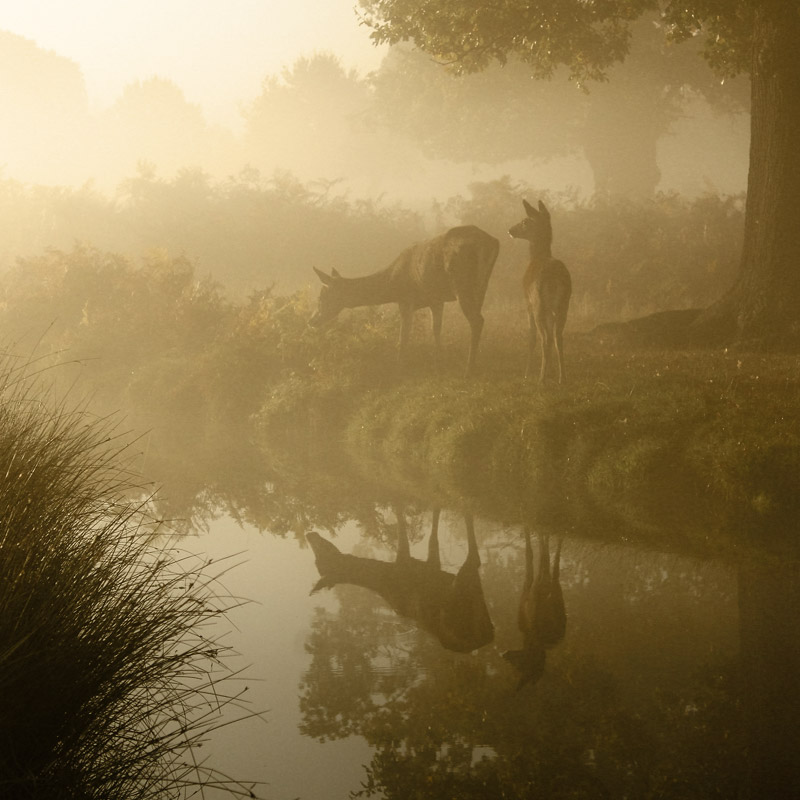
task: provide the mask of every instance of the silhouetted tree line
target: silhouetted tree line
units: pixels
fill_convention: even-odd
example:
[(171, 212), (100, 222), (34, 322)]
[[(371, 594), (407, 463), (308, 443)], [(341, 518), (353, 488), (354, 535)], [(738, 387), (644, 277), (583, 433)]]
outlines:
[(122, 182), (111, 199), (90, 184), (78, 188), (31, 186), (11, 180), (0, 181), (0, 258), (3, 267), (10, 268), (17, 257), (35, 255), (47, 249), (69, 250), (76, 242), (134, 259), (157, 249), (190, 259), (198, 273), (223, 283), (233, 295), (276, 284), (284, 291), (297, 289), (312, 277), (312, 266), (333, 263), (347, 270), (367, 270), (384, 259), (384, 252), (399, 250), (425, 233), (420, 218), (415, 213), (375, 201), (353, 201), (331, 194), (329, 185), (304, 184), (288, 173), (266, 178), (253, 169), (218, 183), (201, 170), (182, 170), (172, 179), (160, 178), (149, 165), (142, 165), (136, 175)]
[[(10, 180), (0, 181), (0, 265), (5, 273), (6, 291), (17, 292), (22, 284), (34, 295), (36, 277), (48, 264), (59, 265), (76, 246), (115, 255), (122, 271), (136, 272), (142, 259), (180, 260), (199, 279), (220, 283), (226, 295), (240, 301), (249, 293), (270, 288), (283, 295), (316, 283), (311, 267), (336, 268), (348, 275), (366, 274), (390, 263), (406, 246), (457, 224), (476, 224), (499, 238), (503, 246), (487, 293), (487, 306), (517, 305), (522, 309), (519, 288), (527, 253), (507, 236), (508, 225), (518, 216), (520, 197), (547, 199), (555, 220), (554, 254), (568, 263), (574, 276), (573, 324), (582, 327), (600, 322), (623, 319), (663, 309), (706, 305), (732, 283), (742, 242), (743, 198), (710, 195), (691, 200), (674, 195), (659, 195), (651, 200), (599, 197), (583, 202), (570, 195), (549, 194), (508, 178), (470, 185), (468, 193), (432, 206), (427, 217), (403, 207), (370, 200), (351, 200), (331, 192), (331, 186), (302, 182), (288, 173), (266, 178), (253, 169), (218, 183), (201, 171), (184, 170), (172, 179), (161, 178), (144, 165), (135, 176), (122, 182), (112, 199), (88, 185), (78, 189), (31, 186)], [(68, 291), (47, 315), (40, 304), (32, 317), (42, 321), (42, 329), (67, 314), (59, 305), (78, 301)], [(93, 291), (101, 293), (94, 305), (113, 304), (113, 281)]]
[(178, 169), (200, 167), (219, 177), (234, 174), (248, 163), (266, 174), (289, 169), (305, 180), (336, 181), (362, 196), (376, 196), (383, 192), (421, 204), (431, 194), (442, 196), (463, 186), (477, 165), (489, 179), (511, 169), (529, 180), (533, 170), (554, 158), (578, 160), (570, 175), (554, 169), (553, 185), (582, 184), (587, 191), (652, 197), (659, 186), (695, 193), (708, 186), (731, 192), (745, 185), (748, 97), (746, 82), (714, 81), (709, 71), (698, 70), (701, 36), (691, 46), (665, 47), (655, 16), (636, 26), (630, 62), (615, 69), (612, 80), (587, 92), (563, 83), (532, 81), (525, 61), (511, 58), (504, 68), (492, 67), (480, 74), (458, 75), (434, 62), (427, 54), (400, 45), (391, 49), (377, 71), (365, 76), (344, 68), (336, 56), (327, 52), (300, 58), (277, 74), (265, 76), (260, 93), (241, 108), (241, 135), (208, 122), (201, 107), (188, 101), (180, 87), (161, 76), (128, 84), (110, 107), (91, 111), (79, 65), (22, 37), (0, 30), (0, 62), (6, 113), (0, 143), (6, 175), (27, 181), (77, 185), (92, 179), (110, 188), (145, 161), (171, 177)]

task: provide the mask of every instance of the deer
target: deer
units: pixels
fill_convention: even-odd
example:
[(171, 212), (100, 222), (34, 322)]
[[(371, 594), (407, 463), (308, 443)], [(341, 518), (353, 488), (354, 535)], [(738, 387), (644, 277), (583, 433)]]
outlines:
[(458, 653), (469, 653), (494, 641), (494, 628), (485, 602), (479, 572), (480, 562), (472, 515), (465, 514), (468, 548), (466, 559), (456, 574), (442, 570), (440, 562), (438, 531), (440, 511), (433, 511), (426, 562), (412, 557), (404, 518), (398, 514), (398, 541), (395, 561), (391, 562), (345, 554), (331, 542), (313, 530), (305, 535), (314, 553), (316, 566), (321, 577), (313, 587), (311, 593), (340, 584), (361, 586), (378, 594), (399, 615), (411, 620), (421, 629), (433, 635), (444, 648)]
[(523, 636), (523, 645), (521, 649), (505, 651), (501, 656), (512, 665), (519, 674), (518, 690), (530, 683), (536, 683), (544, 674), (546, 650), (560, 642), (564, 637), (566, 629), (566, 614), (560, 580), (560, 562), (561, 542), (559, 538), (551, 567), (549, 551), (549, 534), (539, 535), (539, 559), (538, 572), (534, 573), (534, 560), (530, 529), (525, 526), (525, 578), (518, 608), (518, 626)]
[(529, 334), (527, 364), (525, 374), (526, 380), (532, 376), (537, 339), (537, 333), (541, 343), (541, 361), (539, 382), (543, 384), (550, 369), (552, 349), (556, 351), (559, 385), (565, 381), (562, 334), (566, 322), (572, 288), (570, 273), (562, 261), (553, 258), (551, 251), (552, 239), (552, 230), (550, 213), (542, 201), (538, 201), (538, 210), (523, 200), (526, 217), (520, 222), (510, 228), (508, 232), (511, 237), (529, 241), (530, 255), (529, 264), (523, 278), (523, 288), (529, 315)]
[(406, 249), (386, 268), (362, 277), (345, 278), (334, 268), (329, 275), (314, 266), (315, 272), (322, 284), (317, 309), (308, 323), (314, 328), (333, 321), (343, 309), (392, 303), (398, 303), (401, 320), (401, 327), (398, 348), (398, 361), (404, 363), (414, 314), (419, 308), (431, 309), (436, 364), (440, 361), (440, 341), (444, 303), (457, 300), (470, 326), (471, 336), (466, 372), (467, 377), (473, 374), (484, 320), (482, 308), (488, 284), (499, 250), (499, 240), (475, 226), (468, 225), (453, 228), (436, 237), (413, 245)]

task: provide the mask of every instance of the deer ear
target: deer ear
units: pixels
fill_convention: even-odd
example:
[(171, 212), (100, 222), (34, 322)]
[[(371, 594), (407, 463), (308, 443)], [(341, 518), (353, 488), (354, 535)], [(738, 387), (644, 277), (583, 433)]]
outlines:
[(535, 217), (537, 212), (535, 210), (530, 204), (527, 200), (523, 199), (523, 205), (525, 210), (528, 217)]
[(549, 217), (549, 212), (542, 201), (540, 199), (538, 202), (538, 207), (540, 212), (545, 215)]
[(333, 278), (340, 279), (341, 277), (340, 273), (334, 268), (333, 267), (331, 274)]
[(332, 277), (326, 274), (320, 270), (316, 267), (313, 268), (319, 279), (324, 285), (330, 285), (332, 281)]

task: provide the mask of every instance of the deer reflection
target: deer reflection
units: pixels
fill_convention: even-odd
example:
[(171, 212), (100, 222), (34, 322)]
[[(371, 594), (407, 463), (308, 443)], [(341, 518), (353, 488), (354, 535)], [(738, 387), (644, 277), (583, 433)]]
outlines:
[(311, 593), (341, 583), (361, 586), (377, 593), (399, 614), (414, 621), (418, 626), (435, 636), (445, 649), (460, 652), (470, 652), (491, 642), (494, 637), (494, 628), (486, 606), (479, 574), (480, 561), (472, 516), (465, 514), (468, 549), (467, 557), (456, 575), (441, 569), (438, 534), (440, 512), (437, 508), (433, 513), (427, 560), (423, 561), (412, 557), (404, 517), (398, 513), (398, 540), (396, 561), (390, 562), (344, 554), (332, 543), (314, 531), (306, 536), (313, 550), (320, 576)]
[(518, 617), (518, 626), (523, 635), (522, 649), (505, 651), (502, 656), (519, 672), (518, 690), (529, 682), (536, 683), (544, 673), (546, 649), (560, 642), (565, 635), (566, 617), (562, 591), (559, 580), (561, 541), (559, 537), (551, 567), (549, 549), (549, 535), (539, 534), (539, 568), (534, 574), (534, 560), (530, 529), (525, 526), (526, 562), (525, 578), (519, 604)]

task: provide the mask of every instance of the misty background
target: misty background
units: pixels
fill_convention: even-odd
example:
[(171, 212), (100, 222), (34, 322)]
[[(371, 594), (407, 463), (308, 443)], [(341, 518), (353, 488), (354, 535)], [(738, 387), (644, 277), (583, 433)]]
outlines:
[[(206, 108), (188, 99), (183, 88), (170, 77), (154, 74), (129, 82), (105, 105), (90, 104), (84, 73), (77, 62), (11, 32), (0, 32), (3, 177), (26, 182), (79, 186), (90, 180), (100, 190), (111, 192), (143, 162), (165, 178), (182, 169), (201, 169), (216, 180), (234, 175), (248, 165), (267, 175), (278, 169), (290, 171), (301, 179), (343, 183), (339, 190), (373, 198), (384, 193), (415, 206), (463, 189), (465, 182), (510, 173), (524, 180), (534, 177), (553, 191), (573, 187), (586, 196), (595, 189), (595, 150), (603, 147), (611, 115), (630, 141), (650, 139), (657, 145), (658, 189), (693, 195), (707, 191), (729, 193), (744, 190), (748, 130), (744, 90), (692, 86), (693, 73), (712, 84), (695, 49), (682, 47), (665, 60), (656, 30), (626, 64), (615, 68), (609, 83), (593, 86), (587, 92), (563, 79), (533, 81), (524, 65), (495, 66), (482, 74), (456, 77), (427, 56), (402, 47), (386, 50), (376, 69), (366, 72), (344, 66), (348, 57), (331, 49), (302, 54), (275, 72), (262, 74), (258, 91), (246, 96), (246, 87), (229, 86), (229, 95), (241, 98), (231, 112), (210, 122)], [(676, 60), (683, 75), (664, 66)], [(635, 171), (627, 152), (628, 171)]]
[(473, 75), (456, 75), (409, 46), (374, 48), (353, 7), (310, 0), (291, 9), (256, 2), (230, 13), (211, 1), (199, 11), (183, 2), (92, 20), (102, 10), (94, 0), (82, 1), (73, 20), (47, 2), (31, 3), (27, 27), (17, 20), (17, 30), (38, 30), (43, 41), (70, 51), (72, 58), (16, 32), (0, 30), (0, 326), (11, 341), (36, 341), (54, 350), (128, 365), (172, 341), (217, 342), (231, 329), (250, 331), (266, 296), (290, 300), (301, 319), (318, 287), (311, 267), (357, 275), (383, 268), (406, 246), (458, 224), (476, 224), (502, 240), (486, 303), (487, 312), (515, 333), (527, 324), (519, 286), (528, 253), (507, 238), (507, 228), (521, 216), (520, 198), (544, 199), (555, 213), (555, 253), (570, 265), (575, 286), (570, 321), (573, 330), (669, 308), (700, 307), (713, 302), (735, 277), (741, 247), (749, 136), (748, 81), (718, 82), (702, 60), (699, 43), (669, 47), (652, 19), (637, 24), (629, 59), (612, 69), (609, 82), (580, 88), (560, 74), (546, 81), (532, 79), (528, 67), (512, 61)]

